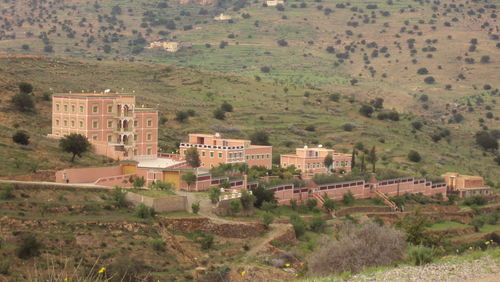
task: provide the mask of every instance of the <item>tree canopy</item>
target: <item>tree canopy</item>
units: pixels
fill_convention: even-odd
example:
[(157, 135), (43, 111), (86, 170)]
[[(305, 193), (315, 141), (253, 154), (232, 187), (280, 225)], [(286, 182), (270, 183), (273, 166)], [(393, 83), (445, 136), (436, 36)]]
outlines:
[(81, 157), (83, 153), (87, 152), (91, 146), (91, 145), (86, 137), (80, 134), (72, 133), (69, 135), (65, 136), (61, 139), (59, 144), (60, 148), (64, 151), (72, 154), (71, 162), (74, 162), (74, 160), (76, 156)]

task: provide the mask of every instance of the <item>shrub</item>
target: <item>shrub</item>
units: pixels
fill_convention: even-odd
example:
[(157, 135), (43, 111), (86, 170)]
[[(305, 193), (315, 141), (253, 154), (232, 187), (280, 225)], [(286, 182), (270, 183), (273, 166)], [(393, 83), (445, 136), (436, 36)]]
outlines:
[(304, 128), (306, 129), (304, 130), (312, 132), (316, 130), (315, 126), (314, 125), (310, 125)]
[(229, 103), (226, 101), (224, 101), (221, 106), (221, 110), (223, 110), (225, 112), (233, 112), (233, 106)]
[(408, 159), (413, 162), (420, 162), (421, 158), (420, 154), (417, 151), (411, 150), (410, 151), (408, 154)]
[[(114, 279), (118, 278), (117, 281), (140, 281), (144, 280), (143, 273), (148, 273), (149, 271), (147, 266), (143, 261), (136, 258), (133, 258), (127, 255), (123, 255), (121, 256), (117, 256), (116, 260), (113, 263), (109, 268), (109, 273)], [(105, 271), (108, 272), (108, 270)]]
[(225, 111), (221, 109), (217, 109), (215, 110), (214, 110), (213, 114), (214, 118), (218, 119), (219, 120), (225, 120), (226, 116), (225, 115)]
[(123, 189), (117, 186), (116, 186), (112, 193), (113, 200), (115, 205), (120, 208), (125, 207), (126, 207), (128, 203), (127, 202), (125, 198), (127, 192), (123, 191)]
[(336, 205), (334, 200), (330, 198), (326, 197), (324, 197), (323, 208), (325, 209), (329, 212), (331, 212), (336, 209)]
[(34, 235), (30, 233), (26, 234), (25, 234), (21, 237), (21, 241), (16, 251), (16, 254), (19, 258), (24, 259), (28, 259), (32, 257), (38, 256), (40, 253), (40, 249), (42, 248), (42, 244), (38, 241)]
[(345, 193), (344, 192), (342, 202), (346, 205), (350, 206), (354, 203), (355, 199), (353, 193), (350, 191), (349, 191)]
[(267, 66), (263, 66), (260, 68), (261, 72), (265, 73), (269, 73), (270, 72), (270, 68)]
[(430, 225), (427, 216), (422, 215), (418, 210), (412, 214), (407, 216), (397, 223), (397, 226), (401, 227), (405, 231), (407, 238), (406, 237), (407, 242), (415, 245), (419, 245), (425, 243), (427, 238), (424, 232), (426, 228)]
[(134, 177), (133, 180), (133, 187), (137, 189), (140, 188), (141, 188), (145, 185), (146, 181), (144, 177)]
[(229, 209), (232, 215), (234, 215), (241, 211), (241, 206), (240, 201), (236, 200), (232, 200), (229, 205)]
[(150, 207), (148, 207), (144, 204), (142, 203), (138, 205), (135, 210), (135, 215), (140, 218), (146, 219), (147, 218), (154, 217), (156, 213), (154, 209)]
[(213, 245), (214, 240), (214, 236), (211, 234), (204, 234), (198, 238), (196, 242), (200, 243), (202, 249), (205, 250), (211, 249)]
[(12, 263), (10, 259), (5, 259), (0, 266), (0, 274), (4, 275), (8, 275), (9, 274), (9, 270), (11, 263)]
[(12, 185), (8, 184), (1, 186), (0, 195), (0, 200), (7, 200), (15, 198), (15, 196), (13, 193), (14, 188)]
[(367, 117), (371, 117), (371, 116), (373, 112), (374, 111), (372, 106), (368, 105), (362, 105), (359, 110), (359, 113), (364, 116)]
[(211, 187), (209, 191), (209, 197), (212, 203), (215, 204), (220, 201), (219, 200), (219, 199), (221, 192), (219, 187)]
[(189, 119), (189, 114), (187, 112), (183, 111), (177, 111), (176, 114), (175, 120), (179, 122), (183, 122), (187, 121), (188, 117)]
[(290, 222), (292, 225), (294, 229), (296, 237), (298, 238), (304, 235), (306, 230), (306, 224), (304, 220), (299, 216), (295, 214), (290, 216)]
[(284, 47), (288, 46), (288, 42), (287, 41), (283, 39), (279, 39), (277, 42), (279, 46)]
[(330, 95), (329, 94), (329, 98), (331, 101), (338, 102), (339, 102), (340, 98), (340, 94), (338, 93), (334, 93)]
[(261, 131), (257, 131), (250, 135), (250, 137), (252, 144), (259, 145), (271, 145), (269, 141), (269, 135), (266, 131), (260, 130)]
[(420, 130), (421, 129), (423, 125), (422, 122), (418, 121), (415, 121), (411, 123), (412, 127), (417, 130)]
[(469, 197), (464, 200), (464, 204), (468, 206), (479, 205), (483, 205), (487, 204), (487, 199), (484, 197), (480, 195), (475, 195), (470, 197)]
[(490, 62), (490, 57), (486, 55), (484, 56), (482, 56), (480, 60), (480, 62), (485, 64)]
[(409, 257), (412, 262), (416, 265), (418, 266), (426, 264), (432, 262), (434, 252), (432, 248), (429, 248), (422, 245), (418, 245), (416, 246), (412, 246), (409, 251)]
[(319, 215), (314, 215), (311, 222), (310, 227), (313, 232), (319, 233), (324, 231), (325, 223), (325, 221), (322, 216), (318, 214)]
[(424, 81), (425, 83), (429, 84), (433, 84), (435, 83), (435, 79), (431, 76), (429, 76), (425, 78)]
[(165, 242), (163, 240), (159, 239), (154, 239), (152, 242), (152, 246), (153, 250), (154, 250), (158, 252), (164, 252), (166, 250), (165, 246)]
[(268, 229), (270, 224), (273, 222), (274, 218), (273, 214), (272, 214), (269, 212), (265, 212), (262, 217), (263, 221), (264, 226), (265, 224), (266, 229)]
[(422, 75), (428, 74), (429, 72), (425, 67), (423, 68), (421, 68), (417, 70), (417, 74)]
[(315, 199), (308, 199), (306, 203), (307, 206), (310, 211), (312, 211), (317, 205), (317, 200)]
[(21, 112), (30, 112), (34, 111), (35, 107), (35, 104), (32, 96), (26, 93), (21, 92), (17, 94), (12, 97), (11, 102), (16, 110), (20, 111)]
[(344, 131), (348, 131), (348, 132), (352, 131), (355, 127), (353, 124), (349, 123), (345, 123), (342, 127)]
[(256, 198), (256, 200), (254, 204), (255, 207), (260, 208), (264, 202), (274, 203), (276, 202), (274, 194), (275, 193), (271, 190), (267, 189), (261, 185), (259, 185), (259, 186), (253, 189), (252, 188), (252, 193)]
[(495, 137), (491, 135), (492, 134), (487, 131), (481, 131), (477, 133), (476, 133), (475, 137), (476, 141), (477, 144), (482, 147), (486, 150), (497, 150), (498, 148), (498, 142)]
[(359, 226), (353, 224), (347, 223), (341, 226), (339, 232), (339, 240), (332, 241), (330, 238), (321, 240), (318, 244), (317, 250), (311, 257), (308, 262), (309, 268), (312, 273), (316, 275), (325, 275), (333, 273), (339, 274), (348, 271), (352, 273), (358, 272), (364, 268), (391, 264), (395, 261), (402, 259), (405, 251), (406, 244), (404, 240), (404, 234), (400, 231), (388, 227), (380, 226), (372, 222), (368, 222)]
[(198, 214), (198, 213), (200, 209), (200, 202), (194, 202), (196, 203), (192, 203), (191, 207), (192, 211), (194, 214)]
[(173, 184), (169, 182), (157, 181), (150, 185), (150, 188), (153, 189), (165, 191), (169, 191), (173, 189)]

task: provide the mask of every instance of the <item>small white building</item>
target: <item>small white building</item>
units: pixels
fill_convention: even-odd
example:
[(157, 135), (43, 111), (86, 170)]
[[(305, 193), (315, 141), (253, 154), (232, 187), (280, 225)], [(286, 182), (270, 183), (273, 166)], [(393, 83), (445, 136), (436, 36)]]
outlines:
[(282, 5), (284, 4), (284, 0), (269, 0), (267, 1), (266, 2), (267, 6), (274, 7), (272, 6), (277, 6), (278, 4), (282, 4)]
[(146, 48), (153, 49), (159, 49), (164, 50), (170, 52), (177, 52), (180, 48), (180, 44), (177, 42), (170, 42), (158, 41), (154, 41), (156, 42), (151, 42), (149, 46)]
[(219, 21), (230, 20), (232, 19), (232, 17), (228, 15), (224, 15), (222, 12), (219, 16), (214, 17), (214, 19)]

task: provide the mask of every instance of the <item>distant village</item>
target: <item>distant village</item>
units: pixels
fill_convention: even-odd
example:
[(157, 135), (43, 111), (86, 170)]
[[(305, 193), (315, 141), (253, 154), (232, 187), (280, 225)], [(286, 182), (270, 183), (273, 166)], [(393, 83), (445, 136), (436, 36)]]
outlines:
[[(256, 167), (268, 170), (272, 169), (272, 146), (252, 144), (250, 140), (224, 138), (220, 133), (208, 134), (192, 133), (180, 144), (178, 153), (163, 153), (158, 151), (158, 128), (159, 124), (158, 109), (138, 107), (135, 96), (127, 93), (112, 93), (108, 91), (99, 93), (69, 93), (53, 95), (52, 120), (52, 133), (50, 137), (59, 138), (72, 133), (84, 135), (92, 144), (94, 152), (118, 161), (118, 165), (109, 167), (64, 169), (56, 173), (56, 182), (65, 183), (90, 183), (102, 186), (114, 186), (131, 187), (133, 178), (143, 178), (145, 186), (160, 182), (170, 182), (176, 190), (197, 191), (204, 191), (217, 186), (223, 181), (229, 182), (230, 189), (236, 190), (256, 188), (259, 180), (269, 181), (278, 176), (268, 175), (250, 179), (244, 172), (238, 175), (212, 175), (211, 169), (226, 165), (244, 165), (248, 168)], [(351, 171), (353, 155), (339, 152), (319, 145), (315, 147), (303, 146), (290, 153), (280, 155), (280, 167), (291, 173), (292, 181), (267, 187), (274, 192), (279, 205), (288, 205), (293, 199), (302, 204), (313, 197), (320, 205), (325, 197), (337, 200), (349, 191), (356, 199), (380, 197), (390, 206), (396, 206), (388, 198), (408, 193), (421, 193), (427, 196), (452, 193), (460, 197), (468, 197), (474, 195), (488, 195), (492, 192), (480, 176), (471, 176), (449, 173), (442, 175), (444, 182), (436, 183), (427, 180), (410, 177), (377, 180), (374, 175), (370, 180), (364, 179), (318, 184), (312, 181), (315, 175), (327, 174), (348, 175)], [(194, 173), (194, 181), (188, 183), (182, 175)], [(199, 161), (195, 167), (189, 160), (189, 156), (194, 154)], [(306, 185), (296, 185), (292, 179), (298, 179)]]

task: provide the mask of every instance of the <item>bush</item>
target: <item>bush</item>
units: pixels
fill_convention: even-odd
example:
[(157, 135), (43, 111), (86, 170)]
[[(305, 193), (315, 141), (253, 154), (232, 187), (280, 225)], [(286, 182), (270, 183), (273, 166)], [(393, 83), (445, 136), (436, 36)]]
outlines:
[(417, 245), (419, 246), (412, 246), (409, 251), (409, 257), (413, 264), (417, 266), (423, 265), (432, 262), (434, 252), (432, 248), (429, 248), (422, 245)]
[(233, 112), (233, 106), (229, 103), (226, 101), (225, 100), (221, 106), (221, 110), (223, 110), (225, 112)]
[(340, 94), (338, 93), (334, 93), (330, 95), (329, 94), (329, 98), (331, 101), (338, 102), (339, 102), (340, 98)]
[(427, 69), (424, 67), (425, 68), (421, 68), (417, 70), (417, 74), (424, 75), (429, 73)]
[(183, 122), (187, 121), (188, 117), (189, 119), (189, 114), (187, 112), (183, 111), (177, 111), (176, 114), (175, 120), (179, 122)]
[(140, 188), (141, 188), (145, 185), (146, 181), (144, 177), (134, 177), (133, 180), (133, 187), (137, 189)]
[(408, 153), (408, 159), (413, 162), (420, 162), (421, 158), (420, 154), (416, 151), (412, 150)]
[(265, 73), (269, 73), (270, 72), (270, 68), (267, 66), (263, 66), (260, 68), (261, 72)]
[[(141, 281), (146, 280), (142, 277), (143, 273), (147, 273), (150, 272), (147, 266), (143, 261), (136, 258), (133, 258), (127, 255), (116, 256), (117, 258), (109, 268), (109, 272), (110, 276), (118, 280), (117, 281)], [(110, 281), (114, 281), (114, 279)], [(105, 271), (108, 272), (108, 270)]]
[(156, 213), (154, 209), (150, 207), (148, 207), (144, 204), (142, 203), (138, 205), (135, 210), (135, 215), (140, 218), (146, 219), (147, 218), (154, 217)]
[(374, 111), (372, 106), (368, 105), (362, 105), (359, 110), (359, 113), (364, 116), (367, 117), (371, 117), (371, 116), (373, 112)]
[(345, 123), (342, 127), (344, 131), (348, 131), (348, 132), (352, 131), (355, 127), (353, 124), (349, 123)]
[(153, 250), (154, 250), (158, 252), (164, 252), (166, 250), (165, 246), (165, 242), (163, 240), (159, 239), (154, 239), (152, 242), (152, 246)]
[(21, 241), (16, 251), (16, 254), (19, 258), (24, 259), (28, 259), (32, 257), (38, 256), (40, 254), (40, 250), (42, 247), (42, 245), (36, 238), (33, 234), (25, 234), (21, 237)]
[(198, 213), (200, 209), (200, 203), (198, 202), (194, 202), (196, 203), (192, 203), (191, 207), (192, 211), (194, 214), (198, 214)]
[(298, 238), (304, 235), (306, 230), (306, 224), (304, 220), (299, 216), (295, 214), (291, 216), (290, 217), (290, 222), (292, 225), (294, 229), (296, 237)]
[(345, 272), (355, 273), (367, 267), (390, 265), (394, 262), (403, 258), (406, 246), (403, 232), (371, 222), (358, 226), (354, 224), (347, 223), (341, 226), (339, 232), (340, 239), (333, 241), (328, 237), (319, 242), (317, 250), (311, 257), (308, 262), (309, 268), (314, 275), (327, 275), (333, 273), (339, 274)]
[(350, 191), (349, 191), (345, 193), (344, 192), (342, 202), (346, 205), (350, 206), (354, 203), (355, 199), (353, 193)]
[(249, 210), (253, 207), (256, 200), (256, 197), (248, 192), (246, 189), (243, 189), (242, 188), (240, 201), (243, 209), (245, 210)]
[(474, 195), (476, 196), (469, 197), (465, 199), (463, 203), (468, 206), (479, 205), (483, 205), (487, 204), (487, 199), (484, 197), (480, 195)]
[(250, 135), (250, 139), (253, 145), (271, 145), (269, 141), (269, 135), (266, 131), (260, 130), (261, 131), (257, 131)]
[(116, 186), (113, 192), (112, 193), (112, 197), (115, 205), (120, 208), (127, 207), (128, 204), (125, 197), (127, 192), (123, 191), (124, 190), (120, 187)]
[(220, 201), (219, 200), (220, 194), (221, 194), (220, 189), (219, 187), (211, 187), (209, 191), (209, 197), (212, 203), (215, 204)]
[(429, 84), (433, 84), (435, 83), (435, 79), (431, 76), (429, 76), (425, 78), (424, 81), (425, 83)]
[(211, 234), (204, 234), (197, 239), (197, 242), (200, 243), (202, 249), (205, 250), (211, 249), (213, 245), (214, 240), (214, 236)]
[(224, 111), (221, 109), (216, 109), (215, 111), (214, 109), (213, 115), (215, 119), (221, 120), (225, 120), (226, 116), (225, 115), (225, 111)]
[(411, 124), (414, 129), (419, 130), (421, 129), (423, 125), (422, 122), (418, 121), (414, 121), (416, 122), (412, 122)]
[(0, 266), (0, 274), (4, 275), (8, 275), (9, 274), (9, 270), (11, 263), (12, 263), (10, 259), (5, 259)]
[(35, 107), (34, 101), (32, 96), (26, 93), (20, 93), (17, 94), (12, 97), (11, 102), (16, 110), (17, 110), (21, 112), (30, 112), (34, 111)]
[(325, 225), (325, 221), (321, 215), (314, 215), (311, 222), (310, 227), (313, 232), (319, 233), (324, 231)]
[(279, 46), (284, 47), (288, 46), (288, 42), (286, 40), (282, 39), (278, 40), (277, 42)]
[(308, 209), (311, 211), (317, 206), (317, 200), (315, 199), (308, 199), (306, 203)]
[(7, 200), (15, 198), (15, 196), (13, 193), (14, 188), (12, 185), (8, 184), (1, 186), (0, 195), (0, 200)]
[(273, 222), (274, 218), (273, 214), (272, 214), (269, 212), (265, 212), (262, 217), (263, 221), (264, 226), (265, 224), (266, 229), (268, 229), (270, 224)]
[(491, 135), (492, 134), (487, 131), (481, 131), (477, 133), (476, 133), (475, 137), (476, 141), (477, 144), (482, 147), (486, 150), (497, 150), (498, 148), (498, 142), (495, 137)]
[(241, 211), (241, 206), (240, 201), (236, 200), (232, 200), (229, 205), (229, 209), (232, 215), (234, 215)]

